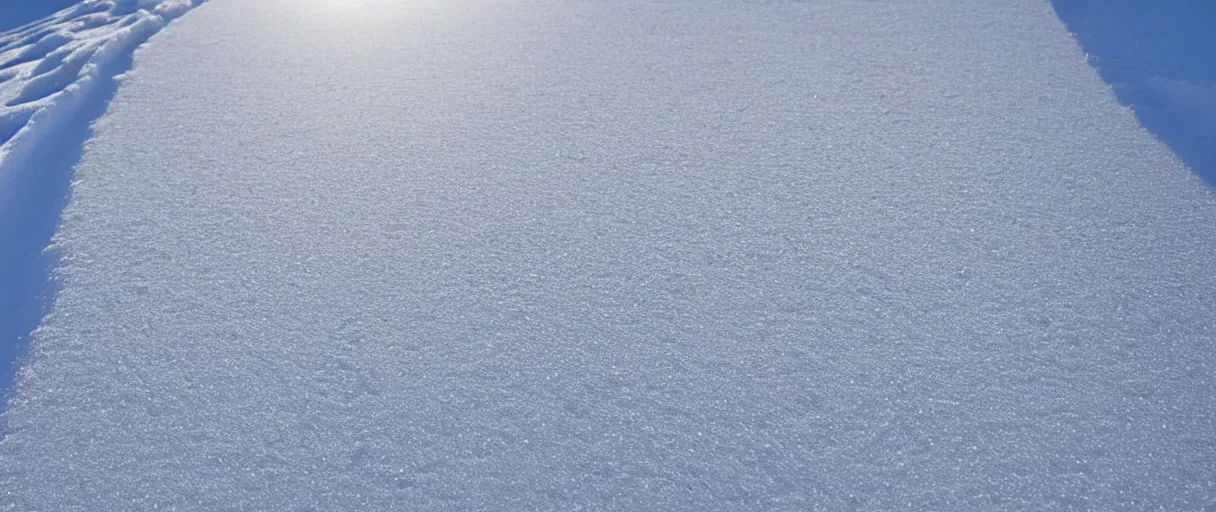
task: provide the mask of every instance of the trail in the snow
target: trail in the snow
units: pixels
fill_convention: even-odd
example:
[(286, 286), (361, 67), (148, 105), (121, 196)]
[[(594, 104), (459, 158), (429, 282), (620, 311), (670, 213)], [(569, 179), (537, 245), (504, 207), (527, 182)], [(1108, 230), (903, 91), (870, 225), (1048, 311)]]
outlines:
[(10, 383), (32, 331), (38, 324), (54, 293), (54, 284), (47, 280), (55, 259), (48, 246), (67, 198), (72, 171), (91, 132), (90, 123), (102, 114), (118, 86), (117, 77), (131, 68), (133, 51), (168, 23), (203, 0), (86, 0), (43, 19), (0, 34), (0, 408), (2, 412)]
[(217, 0), (193, 12), (141, 51), (82, 156), (57, 238), (61, 291), (35, 337), (4, 420), (11, 431), (0, 447), (0, 510), (1201, 510), (1216, 503), (1216, 195), (1115, 100), (1045, 1), (939, 0), (418, 0)]

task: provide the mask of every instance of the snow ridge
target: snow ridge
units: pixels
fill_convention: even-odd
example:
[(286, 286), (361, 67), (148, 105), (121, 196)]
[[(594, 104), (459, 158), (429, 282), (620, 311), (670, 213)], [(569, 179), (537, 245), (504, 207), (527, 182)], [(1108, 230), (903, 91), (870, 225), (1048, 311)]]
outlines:
[(22, 161), (38, 149), (40, 142), (61, 123), (73, 119), (72, 113), (78, 111), (92, 96), (101, 80), (114, 77), (105, 72), (120, 58), (127, 55), (173, 19), (180, 16), (204, 0), (87, 0), (46, 18), (0, 35), (0, 183), (7, 183)]
[(130, 68), (135, 49), (169, 22), (205, 0), (86, 0), (37, 21), (0, 33), (0, 415), (4, 410), (8, 389), (33, 329), (37, 326), (56, 292), (49, 270), (57, 264), (56, 252), (48, 248), (69, 191), (69, 184), (86, 141), (92, 137), (90, 122), (105, 112), (123, 73)]

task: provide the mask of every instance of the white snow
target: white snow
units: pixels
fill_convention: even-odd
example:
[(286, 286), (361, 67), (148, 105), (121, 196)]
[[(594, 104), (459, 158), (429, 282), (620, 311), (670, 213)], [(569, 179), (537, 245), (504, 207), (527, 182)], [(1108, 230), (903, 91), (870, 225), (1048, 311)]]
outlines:
[(0, 507), (15, 510), (1205, 510), (1216, 502), (1216, 195), (1116, 101), (1045, 2), (883, 1), (462, 0), (458, 1), (212, 0), (162, 31), (144, 47), (85, 150), (54, 245), (63, 254), (54, 309), (37, 332), (5, 419), (8, 435), (0, 444)]

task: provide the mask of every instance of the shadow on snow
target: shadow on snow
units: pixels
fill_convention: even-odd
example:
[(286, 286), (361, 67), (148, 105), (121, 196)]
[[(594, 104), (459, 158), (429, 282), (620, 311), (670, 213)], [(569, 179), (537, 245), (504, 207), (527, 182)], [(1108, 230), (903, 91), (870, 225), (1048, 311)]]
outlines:
[(1171, 147), (1173, 151), (1210, 185), (1216, 186), (1216, 2), (1209, 0), (1053, 0), (1052, 4), (1058, 16), (1074, 34), (1100, 76), (1111, 86), (1120, 102), (1132, 108), (1143, 126)]
[(80, 0), (11, 0), (0, 8), (0, 32), (4, 32), (41, 19), (80, 2)]

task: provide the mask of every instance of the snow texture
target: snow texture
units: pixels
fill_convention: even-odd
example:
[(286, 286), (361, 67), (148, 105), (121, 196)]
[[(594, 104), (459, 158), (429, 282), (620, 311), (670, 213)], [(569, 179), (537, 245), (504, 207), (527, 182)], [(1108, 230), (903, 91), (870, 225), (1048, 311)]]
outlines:
[(1116, 99), (1046, 2), (1038, 1), (463, 0), (459, 1), (215, 0), (191, 12), (144, 47), (84, 152), (54, 245), (62, 255), (55, 306), (38, 330), (4, 419), (9, 433), (0, 444), (0, 507), (15, 510), (1212, 510), (1216, 501), (1216, 195)]

